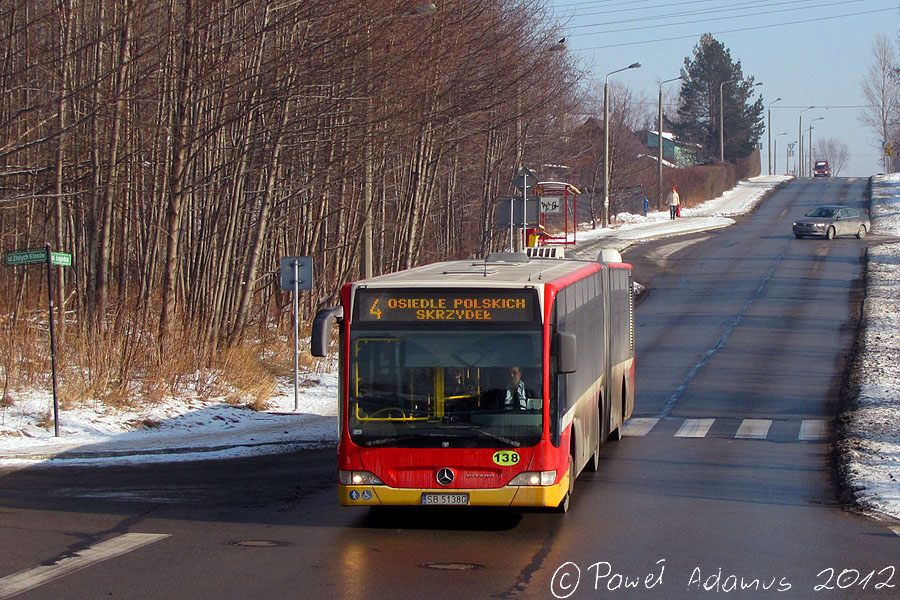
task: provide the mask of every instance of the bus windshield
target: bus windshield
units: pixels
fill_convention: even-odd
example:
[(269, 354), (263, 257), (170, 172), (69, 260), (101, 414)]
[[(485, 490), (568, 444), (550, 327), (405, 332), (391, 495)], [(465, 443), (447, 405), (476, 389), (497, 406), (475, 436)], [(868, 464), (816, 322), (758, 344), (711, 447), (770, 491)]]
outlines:
[(533, 446), (540, 440), (542, 432), (542, 334), (540, 328), (507, 330), (356, 330), (351, 334), (350, 383), (347, 422), (351, 438), (357, 445), (414, 448), (464, 448)]

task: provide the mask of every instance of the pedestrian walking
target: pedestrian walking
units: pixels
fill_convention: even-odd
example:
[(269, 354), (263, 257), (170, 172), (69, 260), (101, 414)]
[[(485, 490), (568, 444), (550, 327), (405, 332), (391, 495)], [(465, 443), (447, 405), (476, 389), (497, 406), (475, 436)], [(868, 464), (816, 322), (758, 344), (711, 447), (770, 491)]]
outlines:
[(673, 221), (680, 212), (680, 197), (675, 187), (672, 188), (667, 197), (667, 204), (670, 210), (670, 217)]

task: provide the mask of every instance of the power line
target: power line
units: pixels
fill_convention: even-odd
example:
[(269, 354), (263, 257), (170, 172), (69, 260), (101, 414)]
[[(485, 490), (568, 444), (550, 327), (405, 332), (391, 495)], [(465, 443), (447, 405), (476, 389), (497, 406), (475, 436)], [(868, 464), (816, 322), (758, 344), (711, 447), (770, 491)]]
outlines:
[[(840, 15), (836, 15), (803, 20), (764, 25), (760, 25), (734, 29), (710, 32), (713, 35), (719, 35), (729, 33), (734, 33), (779, 27), (831, 20), (843, 18), (873, 14), (897, 10), (896, 6), (891, 8), (878, 9)], [(612, 44), (576, 49), (580, 51), (597, 50), (602, 49), (635, 45), (645, 45), (650, 43), (654, 43), (686, 39), (695, 39), (699, 38), (701, 34), (693, 34), (654, 39), (643, 38), (637, 41)]]
[[(774, 10), (752, 12), (715, 18), (705, 18), (698, 20), (671, 22), (660, 25), (644, 26), (649, 27), (671, 26), (726, 19), (753, 17), (770, 14), (779, 14), (791, 11), (810, 10), (861, 2), (866, 0), (848, 0), (810, 6), (802, 6), (791, 8), (784, 7), (799, 4), (807, 4), (816, 0), (798, 0), (780, 1), (773, 4), (770, 0), (758, 0), (754, 2), (741, 2), (723, 7), (720, 3), (713, 8), (699, 8), (695, 10), (675, 12), (664, 14), (656, 13), (618, 20), (605, 21), (601, 23), (587, 24), (571, 26), (570, 29), (581, 29), (631, 23), (642, 23), (691, 16), (730, 13), (753, 10), (760, 8), (773, 8)], [(638, 8), (621, 11), (607, 11), (595, 13), (577, 13), (579, 18), (597, 15), (607, 15), (617, 12), (631, 12), (647, 10), (643, 8)], [(571, 36), (591, 35), (591, 33), (576, 33)], [(713, 2), (716, 0), (701, 0), (700, 3)], [(623, 29), (611, 31), (629, 31), (634, 29)], [(685, 2), (684, 4), (697, 4), (697, 2)], [(678, 6), (674, 4), (666, 7)], [(595, 33), (608, 33), (604, 31)]]

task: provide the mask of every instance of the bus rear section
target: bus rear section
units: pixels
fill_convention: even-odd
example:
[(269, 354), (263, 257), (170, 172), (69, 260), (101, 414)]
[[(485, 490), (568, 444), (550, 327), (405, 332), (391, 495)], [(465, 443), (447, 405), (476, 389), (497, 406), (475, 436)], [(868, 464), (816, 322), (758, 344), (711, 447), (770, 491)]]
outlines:
[[(591, 261), (500, 259), (489, 261), (441, 263), (345, 285), (340, 308), (322, 310), (313, 329), (312, 354), (323, 355), (327, 348), (328, 326), (334, 316), (340, 322), (339, 503), (346, 506), (447, 505), (567, 508), (574, 477), (595, 455), (603, 438), (620, 429), (633, 407), (633, 348), (629, 365), (612, 365), (610, 359), (623, 353), (610, 350), (610, 266)], [(598, 319), (584, 321), (584, 326), (603, 320), (604, 330), (581, 330), (577, 310), (601, 310)], [(558, 296), (573, 304), (561, 329), (557, 305)], [(582, 343), (586, 349), (605, 347), (599, 365), (579, 349)], [(613, 371), (618, 376), (626, 369), (632, 383), (610, 385)]]

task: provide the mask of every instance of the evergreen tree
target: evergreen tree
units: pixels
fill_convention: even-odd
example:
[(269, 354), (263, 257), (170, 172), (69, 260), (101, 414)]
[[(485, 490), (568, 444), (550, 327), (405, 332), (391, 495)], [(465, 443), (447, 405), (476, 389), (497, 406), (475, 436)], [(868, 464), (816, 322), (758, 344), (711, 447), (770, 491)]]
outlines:
[(746, 156), (755, 149), (764, 130), (762, 96), (751, 102), (755, 82), (753, 77), (744, 78), (740, 61), (733, 62), (729, 50), (707, 33), (702, 35), (694, 50), (693, 58), (686, 56), (682, 73), (684, 82), (681, 88), (680, 106), (678, 110), (678, 119), (674, 126), (674, 132), (681, 140), (698, 144), (703, 148), (704, 155), (712, 162), (718, 161), (720, 152), (720, 88), (724, 97), (724, 114), (725, 160), (732, 160)]

